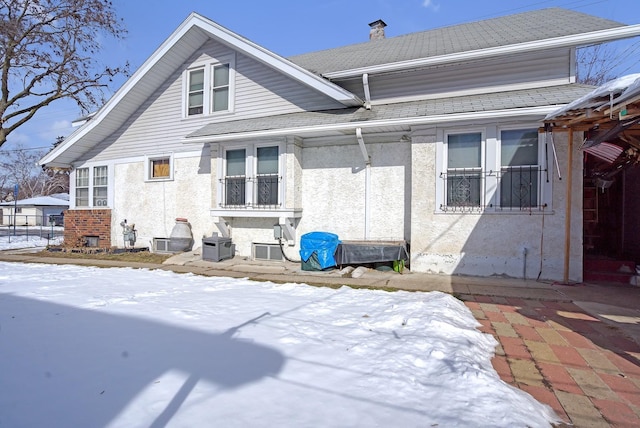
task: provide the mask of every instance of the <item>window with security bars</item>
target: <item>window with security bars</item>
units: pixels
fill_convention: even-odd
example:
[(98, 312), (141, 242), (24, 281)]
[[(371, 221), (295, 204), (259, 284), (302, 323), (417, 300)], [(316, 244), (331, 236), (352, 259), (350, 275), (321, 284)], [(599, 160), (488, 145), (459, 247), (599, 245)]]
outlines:
[(481, 162), (482, 158), (482, 133), (475, 133), (452, 134), (447, 135), (447, 161), (446, 182), (446, 206), (454, 208), (480, 207), (483, 201), (482, 194), (483, 187)]
[(499, 178), (500, 200), (500, 207), (504, 209), (525, 209), (538, 206), (540, 202), (540, 185), (542, 170), (538, 164), (538, 131), (534, 129), (522, 129), (518, 130), (501, 130), (500, 141), (501, 169)]
[(257, 183), (256, 196), (256, 204), (259, 206), (274, 206), (278, 204), (278, 189), (279, 177), (278, 173), (279, 155), (279, 151), (277, 146), (273, 147), (258, 147), (256, 152), (257, 156), (257, 172), (256, 179)]
[(228, 207), (239, 207), (274, 208), (279, 206), (281, 177), (280, 172), (280, 150), (278, 146), (251, 146), (250, 148), (234, 149), (226, 149), (225, 154), (225, 170), (224, 177), (221, 181), (224, 197), (221, 205)]
[(246, 205), (246, 149), (236, 149), (226, 151), (226, 173), (224, 182), (225, 192), (225, 205), (230, 206), (242, 206)]

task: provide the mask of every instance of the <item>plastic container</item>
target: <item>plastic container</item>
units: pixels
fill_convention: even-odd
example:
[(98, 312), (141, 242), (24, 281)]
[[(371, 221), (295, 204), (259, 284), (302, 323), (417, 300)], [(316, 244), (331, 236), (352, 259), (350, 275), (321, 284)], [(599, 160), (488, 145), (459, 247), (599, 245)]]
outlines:
[(190, 224), (186, 218), (176, 218), (176, 223), (173, 228), (169, 240), (169, 251), (174, 252), (182, 252), (190, 250), (193, 244), (193, 238)]

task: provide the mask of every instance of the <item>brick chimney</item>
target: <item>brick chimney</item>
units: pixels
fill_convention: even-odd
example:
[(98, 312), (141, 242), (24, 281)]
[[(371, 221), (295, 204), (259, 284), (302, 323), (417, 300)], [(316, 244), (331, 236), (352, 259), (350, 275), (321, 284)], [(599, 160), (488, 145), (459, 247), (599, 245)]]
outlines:
[(370, 28), (370, 32), (369, 39), (372, 40), (380, 40), (385, 38), (385, 34), (384, 27), (388, 26), (384, 21), (380, 20), (376, 20), (376, 21), (369, 23)]

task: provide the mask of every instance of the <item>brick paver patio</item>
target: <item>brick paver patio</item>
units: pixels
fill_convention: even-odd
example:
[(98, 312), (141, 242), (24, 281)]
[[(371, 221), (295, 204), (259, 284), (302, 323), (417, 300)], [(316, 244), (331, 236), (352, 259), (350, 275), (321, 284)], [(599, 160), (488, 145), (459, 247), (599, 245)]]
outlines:
[(591, 316), (574, 303), (474, 295), (463, 295), (462, 299), (480, 323), (482, 331), (493, 335), (500, 342), (492, 363), (503, 380), (529, 393), (538, 400), (551, 406), (565, 422), (579, 428), (594, 427), (640, 427), (640, 345), (628, 338), (619, 330)]

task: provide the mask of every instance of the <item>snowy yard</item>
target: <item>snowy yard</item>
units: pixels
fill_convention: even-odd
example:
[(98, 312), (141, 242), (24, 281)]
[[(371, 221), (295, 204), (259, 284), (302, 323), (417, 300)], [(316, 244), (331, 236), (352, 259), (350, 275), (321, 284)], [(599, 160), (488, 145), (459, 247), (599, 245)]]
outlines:
[(556, 418), (550, 408), (535, 401), (531, 396), (502, 382), (490, 363), (496, 340), (476, 329), (477, 323), (466, 306), (451, 296), (439, 292), (419, 293), (319, 288), (301, 284), (259, 283), (241, 279), (211, 278), (162, 271), (9, 263), (0, 264), (0, 427), (158, 427), (162, 426), (289, 427), (425, 427), (436, 426), (503, 427), (548, 426)]
[[(27, 248), (43, 248), (49, 245), (59, 245), (63, 242), (63, 238), (61, 236), (51, 239), (47, 239), (47, 232), (42, 233), (42, 238), (40, 235), (40, 231), (32, 231), (32, 235), (24, 235), (12, 236), (11, 231), (0, 236), (0, 250), (11, 250)], [(56, 233), (63, 233), (60, 231), (56, 231)]]

